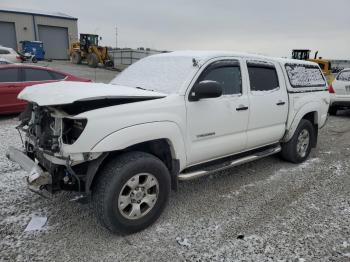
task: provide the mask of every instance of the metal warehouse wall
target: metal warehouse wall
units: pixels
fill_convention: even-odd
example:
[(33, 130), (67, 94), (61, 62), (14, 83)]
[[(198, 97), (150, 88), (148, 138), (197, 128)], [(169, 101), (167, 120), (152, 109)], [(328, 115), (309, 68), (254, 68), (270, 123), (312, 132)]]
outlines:
[(331, 68), (334, 69), (342, 70), (342, 69), (346, 68), (350, 68), (350, 60), (330, 60), (331, 64)]
[[(17, 45), (17, 49), (19, 46), (19, 42), (23, 40), (35, 40), (34, 38), (34, 34), (33, 19), (31, 15), (18, 14), (2, 12), (0, 10), (0, 22), (14, 22), (15, 24), (16, 35)], [(27, 27), (27, 30), (23, 29)], [(5, 36), (0, 36), (3, 37)]]
[(69, 45), (72, 41), (77, 41), (78, 37), (78, 32), (77, 21), (75, 20), (71, 20), (58, 18), (50, 17), (39, 16), (35, 16), (35, 19), (36, 25), (45, 25), (49, 26), (66, 27), (68, 28)]
[[(42, 25), (59, 27), (63, 27), (68, 29), (68, 36), (69, 46), (72, 41), (76, 41), (78, 38), (78, 31), (77, 20), (73, 20), (69, 19), (52, 17), (32, 14), (21, 14), (4, 12), (0, 11), (0, 22), (14, 22), (15, 24), (16, 35), (17, 45), (17, 50), (20, 46), (19, 42), (25, 40), (34, 41), (39, 39), (38, 25)], [(43, 46), (47, 49), (48, 47)], [(67, 58), (68, 60), (68, 53)]]
[(125, 49), (112, 49), (108, 51), (108, 52), (111, 58), (114, 62), (115, 67), (116, 66), (126, 66), (130, 65), (147, 56), (157, 54), (164, 53), (164, 51), (150, 50), (145, 50)]

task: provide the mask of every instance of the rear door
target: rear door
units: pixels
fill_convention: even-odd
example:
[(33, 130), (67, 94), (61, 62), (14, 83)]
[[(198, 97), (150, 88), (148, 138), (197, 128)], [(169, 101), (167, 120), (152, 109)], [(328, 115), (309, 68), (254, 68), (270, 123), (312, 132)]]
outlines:
[(12, 113), (19, 112), (25, 107), (26, 103), (25, 101), (17, 99), (17, 96), (24, 87), (22, 82), (22, 78), (21, 69), (18, 67), (7, 67), (5, 68), (0, 68), (0, 113)]
[(251, 149), (277, 142), (282, 138), (285, 132), (287, 116), (288, 114), (288, 96), (283, 75), (280, 66), (276, 63), (256, 60), (252, 61), (248, 60), (246, 64), (248, 71), (250, 89), (249, 92), (249, 100), (250, 106), (248, 130), (247, 131), (247, 148)]

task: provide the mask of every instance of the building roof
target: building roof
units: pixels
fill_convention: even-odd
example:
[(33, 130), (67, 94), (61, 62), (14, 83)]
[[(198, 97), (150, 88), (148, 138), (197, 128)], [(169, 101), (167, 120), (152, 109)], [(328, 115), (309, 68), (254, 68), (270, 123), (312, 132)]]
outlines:
[(50, 17), (65, 19), (74, 20), (78, 20), (78, 18), (73, 17), (69, 15), (59, 12), (42, 11), (38, 10), (27, 9), (13, 8), (6, 8), (0, 7), (0, 12), (14, 13), (19, 14), (23, 14)]

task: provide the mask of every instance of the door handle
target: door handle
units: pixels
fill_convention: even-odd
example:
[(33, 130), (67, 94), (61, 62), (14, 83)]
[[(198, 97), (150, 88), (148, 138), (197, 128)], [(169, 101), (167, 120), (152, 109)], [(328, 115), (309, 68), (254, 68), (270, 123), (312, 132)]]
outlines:
[(283, 101), (279, 101), (279, 102), (275, 104), (279, 106), (281, 105), (284, 105), (286, 103)]
[(236, 108), (236, 111), (239, 111), (248, 110), (248, 106), (241, 105), (240, 104), (238, 108)]

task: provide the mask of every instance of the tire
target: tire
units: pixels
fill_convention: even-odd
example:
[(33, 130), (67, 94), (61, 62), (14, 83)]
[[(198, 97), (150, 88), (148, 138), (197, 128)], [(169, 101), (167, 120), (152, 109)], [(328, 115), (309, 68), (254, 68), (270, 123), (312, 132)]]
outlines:
[(72, 63), (77, 64), (81, 64), (82, 58), (81, 59), (81, 54), (77, 52), (73, 52), (71, 56)]
[[(92, 196), (92, 201), (95, 212), (98, 219), (102, 225), (114, 233), (128, 234), (140, 231), (146, 228), (152, 224), (158, 219), (168, 202), (171, 186), (170, 174), (167, 168), (161, 160), (150, 154), (141, 152), (129, 152), (115, 158), (108, 162), (98, 175), (97, 180), (93, 187)], [(146, 174), (148, 178), (154, 178), (153, 183), (153, 187), (148, 188), (153, 192), (142, 191), (142, 185), (146, 185), (148, 180), (142, 180)], [(133, 199), (132, 194), (136, 199), (138, 192), (146, 192), (144, 197), (140, 200)], [(132, 189), (129, 184), (133, 186), (138, 184), (131, 179), (139, 176), (139, 187)], [(140, 206), (140, 217), (136, 217), (134, 210), (134, 206)], [(147, 197), (147, 202), (152, 202), (152, 208), (144, 202)], [(123, 203), (127, 198), (135, 203)], [(157, 196), (154, 200), (155, 194)]]
[[(312, 146), (314, 143), (316, 138), (315, 135), (316, 135), (314, 127), (311, 122), (305, 119), (302, 119), (299, 124), (292, 138), (287, 142), (282, 145), (282, 149), (280, 154), (283, 159), (290, 162), (295, 163), (301, 163), (307, 159), (311, 151)], [(298, 151), (299, 145), (304, 144), (302, 137), (305, 137), (306, 132), (308, 135), (308, 142), (307, 146), (300, 147), (301, 151)], [(298, 145), (298, 140), (300, 142)], [(306, 138), (305, 141), (306, 143)]]
[(104, 62), (104, 66), (107, 67), (114, 67), (114, 62), (111, 60), (107, 60)]
[(32, 59), (32, 63), (37, 63), (38, 61), (36, 57), (34, 56)]
[(89, 55), (88, 53), (87, 59), (88, 65), (93, 68), (96, 68), (98, 65), (98, 59), (96, 54), (94, 53), (90, 53)]
[(335, 115), (337, 114), (337, 109), (338, 111), (337, 107), (333, 106), (332, 105), (329, 109), (329, 114), (334, 116)]

